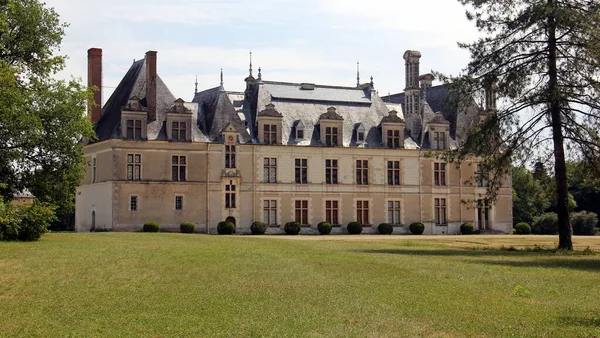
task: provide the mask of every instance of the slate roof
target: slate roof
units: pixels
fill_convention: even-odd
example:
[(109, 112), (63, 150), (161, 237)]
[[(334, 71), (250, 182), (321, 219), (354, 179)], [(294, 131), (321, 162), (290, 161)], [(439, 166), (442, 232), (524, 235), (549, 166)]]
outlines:
[(313, 85), (313, 89), (302, 89), (301, 84), (281, 82), (272, 82), (262, 81), (264, 89), (268, 91), (274, 100), (290, 100), (299, 101), (322, 102), (334, 102), (355, 103), (370, 104), (371, 100), (367, 95), (364, 90), (357, 90), (356, 88), (335, 86)]

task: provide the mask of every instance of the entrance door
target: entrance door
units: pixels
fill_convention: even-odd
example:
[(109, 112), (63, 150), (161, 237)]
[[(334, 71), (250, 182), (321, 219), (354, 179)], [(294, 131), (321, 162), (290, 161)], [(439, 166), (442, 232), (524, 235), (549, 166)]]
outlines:
[(481, 230), (489, 230), (490, 226), (490, 219), (489, 214), (490, 208), (489, 203), (487, 199), (483, 199), (478, 201), (477, 215), (479, 228)]

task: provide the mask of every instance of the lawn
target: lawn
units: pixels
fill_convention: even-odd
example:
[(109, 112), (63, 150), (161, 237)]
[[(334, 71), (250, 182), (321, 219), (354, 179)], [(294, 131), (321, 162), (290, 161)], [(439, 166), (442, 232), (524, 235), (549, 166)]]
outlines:
[(589, 337), (600, 335), (600, 238), (575, 238), (576, 249), (590, 248), (596, 253), (576, 254), (498, 250), (500, 246), (520, 248), (535, 245), (552, 246), (558, 238), (542, 236), (315, 236), (220, 236), (156, 233), (90, 233), (84, 234), (52, 233), (33, 243), (0, 243), (0, 336), (144, 336), (159, 337), (182, 336), (213, 337), (361, 337), (433, 336), (437, 337), (492, 336)]

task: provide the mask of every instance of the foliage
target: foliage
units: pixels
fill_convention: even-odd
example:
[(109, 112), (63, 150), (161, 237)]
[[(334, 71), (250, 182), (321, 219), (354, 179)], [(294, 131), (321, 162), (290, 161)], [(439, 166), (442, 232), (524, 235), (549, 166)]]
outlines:
[(556, 213), (550, 213), (545, 213), (541, 215), (536, 219), (532, 225), (531, 229), (533, 234), (551, 235), (555, 235), (558, 231), (558, 217)]
[(252, 223), (250, 229), (253, 235), (261, 235), (265, 233), (266, 231), (266, 227), (265, 223), (258, 221), (256, 221)]
[(147, 222), (143, 224), (143, 232), (159, 232), (160, 230), (160, 224), (156, 222)]
[(392, 234), (393, 230), (393, 225), (388, 223), (380, 223), (378, 227), (378, 232), (381, 234), (387, 235)]
[(39, 239), (41, 235), (47, 232), (48, 227), (55, 219), (54, 206), (42, 202), (36, 201), (31, 204), (20, 205), (16, 206), (11, 204), (5, 205), (0, 199), (0, 241), (12, 241), (16, 240), (23, 241), (35, 241)]
[(284, 225), (284, 230), (287, 235), (298, 235), (301, 229), (301, 225), (299, 223), (295, 222), (289, 222)]
[(59, 50), (66, 24), (60, 22), (58, 13), (36, 0), (5, 0), (0, 2), (0, 89), (0, 183), (6, 183), (0, 189), (0, 193), (7, 201), (12, 198), (13, 193), (27, 189), (41, 202), (53, 204), (60, 219), (67, 220), (74, 210), (75, 190), (84, 174), (85, 168), (81, 139), (93, 139), (94, 135), (90, 123), (83, 113), (91, 96), (83, 84), (75, 80), (65, 81), (52, 79), (56, 73), (64, 68), (65, 57), (53, 54)]
[(320, 234), (322, 235), (326, 235), (330, 234), (332, 230), (332, 225), (328, 222), (325, 221), (318, 223), (317, 228)]
[(586, 210), (600, 215), (600, 203), (596, 202), (600, 200), (600, 176), (597, 172), (599, 168), (590, 167), (590, 165), (582, 161), (573, 161), (567, 163), (568, 172), (568, 180), (569, 190), (579, 210)]
[(217, 230), (218, 234), (222, 234), (229, 235), (233, 234), (235, 231), (235, 226), (232, 222), (220, 221), (217, 226)]
[(361, 224), (358, 222), (350, 222), (347, 227), (347, 231), (351, 234), (358, 234), (362, 233), (363, 228)]
[(598, 218), (597, 214), (586, 211), (571, 213), (571, 223), (573, 230), (573, 235), (580, 235), (591, 236), (596, 235), (598, 231), (596, 227), (598, 224)]
[(523, 222), (532, 223), (536, 217), (543, 213), (548, 208), (550, 204), (549, 198), (540, 182), (534, 178), (534, 176), (528, 169), (521, 167), (513, 167), (511, 171), (512, 175), (513, 199), (513, 223)]
[(474, 227), (473, 223), (469, 222), (465, 222), (467, 223), (463, 223), (460, 227), (460, 230), (461, 234), (465, 235), (474, 234)]
[(531, 230), (531, 226), (528, 223), (524, 222), (520, 222), (515, 225), (515, 229), (514, 229), (516, 234), (531, 234), (532, 228)]
[(181, 233), (193, 233), (195, 229), (195, 224), (191, 222), (184, 222), (180, 224), (180, 229)]
[(409, 229), (413, 235), (419, 235), (423, 234), (425, 228), (423, 223), (419, 222), (414, 222), (410, 224)]

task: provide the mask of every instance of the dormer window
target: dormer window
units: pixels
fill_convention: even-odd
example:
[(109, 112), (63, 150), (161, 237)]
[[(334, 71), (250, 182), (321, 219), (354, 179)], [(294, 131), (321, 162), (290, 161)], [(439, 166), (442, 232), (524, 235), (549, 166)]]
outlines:
[(191, 133), (192, 119), (192, 111), (186, 107), (183, 99), (179, 98), (174, 103), (167, 111), (166, 125), (168, 139), (175, 142), (180, 142), (191, 141), (192, 137)]
[(146, 139), (147, 108), (140, 104), (140, 99), (136, 96), (132, 96), (126, 105), (121, 108), (121, 134), (123, 138), (131, 140), (142, 140)]
[(264, 124), (263, 129), (263, 143), (266, 144), (277, 144), (277, 125), (275, 124)]
[(142, 138), (142, 120), (140, 119), (128, 119), (127, 122), (127, 139), (137, 140), (141, 140)]
[(295, 139), (297, 140), (301, 140), (304, 139), (304, 125), (301, 120), (297, 120), (294, 124)]
[(175, 141), (186, 141), (187, 123), (185, 122), (172, 122), (172, 140)]
[(385, 148), (394, 149), (398, 149), (403, 148), (404, 144), (404, 131), (405, 125), (404, 121), (400, 118), (395, 110), (393, 110), (388, 113), (388, 116), (384, 116), (381, 121), (382, 135), (382, 143)]
[(433, 148), (441, 150), (446, 149), (446, 133), (444, 132), (433, 132)]
[(337, 146), (338, 144), (338, 128), (336, 127), (326, 127), (325, 130), (326, 130), (325, 135), (325, 144), (328, 146)]
[(259, 112), (257, 117), (258, 129), (258, 134), (259, 142), (265, 144), (281, 144), (282, 142), (281, 127), (282, 129), (282, 119), (283, 115), (277, 111), (272, 103), (270, 103), (265, 106), (265, 109)]
[(319, 119), (320, 131), (320, 140), (321, 144), (328, 146), (342, 146), (343, 143), (341, 138), (343, 134), (343, 117), (337, 113), (335, 107), (329, 107), (326, 113), (320, 115)]
[(400, 130), (387, 130), (387, 147), (392, 149), (396, 149), (400, 148)]
[(364, 142), (365, 137), (364, 136), (364, 131), (359, 131), (357, 134), (357, 141), (360, 142)]
[(355, 127), (356, 133), (356, 143), (359, 144), (364, 144), (365, 142), (365, 131), (366, 131), (364, 126), (362, 123), (358, 123)]

